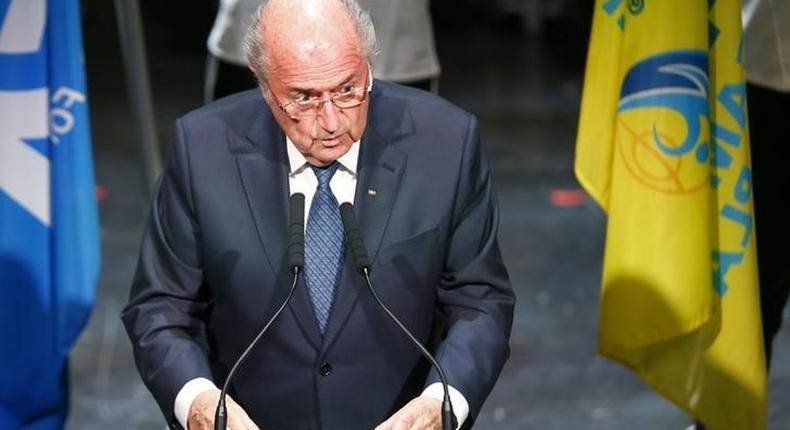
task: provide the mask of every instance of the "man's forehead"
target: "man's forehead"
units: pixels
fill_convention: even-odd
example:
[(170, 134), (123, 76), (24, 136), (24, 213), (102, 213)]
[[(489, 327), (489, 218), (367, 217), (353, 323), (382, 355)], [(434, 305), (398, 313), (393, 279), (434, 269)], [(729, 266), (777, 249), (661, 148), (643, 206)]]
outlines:
[(298, 62), (293, 59), (284, 59), (283, 64), (274, 63), (270, 73), (270, 78), (290, 90), (331, 90), (340, 85), (363, 78), (365, 60), (358, 56), (349, 56), (338, 61), (326, 62)]
[(338, 0), (272, 0), (263, 16), (264, 24), (264, 51), (267, 58), (269, 79), (274, 83), (284, 85), (290, 88), (319, 89), (332, 89), (357, 75), (362, 74), (366, 60), (361, 47), (361, 41), (351, 18)]

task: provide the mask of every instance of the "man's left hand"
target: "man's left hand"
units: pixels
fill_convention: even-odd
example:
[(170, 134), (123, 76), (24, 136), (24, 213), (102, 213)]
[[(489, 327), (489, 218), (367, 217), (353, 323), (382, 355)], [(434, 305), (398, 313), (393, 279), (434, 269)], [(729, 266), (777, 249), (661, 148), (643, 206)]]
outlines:
[(375, 430), (441, 430), (442, 426), (441, 417), (441, 408), (442, 402), (436, 399), (427, 397), (418, 397), (407, 404), (387, 420), (376, 427)]

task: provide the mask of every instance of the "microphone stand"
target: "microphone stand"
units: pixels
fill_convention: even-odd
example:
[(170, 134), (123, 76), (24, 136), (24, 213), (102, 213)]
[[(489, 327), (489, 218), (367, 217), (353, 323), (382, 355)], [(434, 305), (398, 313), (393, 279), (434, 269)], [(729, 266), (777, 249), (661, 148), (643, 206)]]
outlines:
[(449, 394), (449, 385), (445, 374), (442, 368), (432, 355), (413, 335), (388, 308), (380, 298), (370, 278), (370, 262), (354, 214), (353, 206), (347, 202), (340, 205), (341, 216), (345, 228), (348, 243), (356, 268), (365, 278), (368, 288), (378, 305), (409, 339), (438, 372), (442, 385), (444, 393), (442, 405), (442, 430), (454, 430), (457, 425)]
[(301, 272), (300, 267), (296, 266), (293, 269), (293, 282), (286, 298), (272, 317), (254, 339), (241, 355), (232, 368), (227, 377), (223, 385), (215, 415), (214, 426), (215, 430), (226, 430), (227, 426), (226, 395), (231, 380), (239, 367), (268, 329), (280, 314), (290, 301), (295, 291), (299, 275)]
[(290, 213), (289, 232), (289, 262), (293, 275), (293, 281), (287, 296), (277, 310), (241, 355), (231, 369), (226, 378), (222, 388), (215, 414), (214, 425), (214, 430), (227, 430), (226, 394), (231, 381), (237, 370), (255, 346), (282, 312), (290, 301), (295, 291), (304, 261), (304, 194), (296, 193), (291, 196), (289, 200)]

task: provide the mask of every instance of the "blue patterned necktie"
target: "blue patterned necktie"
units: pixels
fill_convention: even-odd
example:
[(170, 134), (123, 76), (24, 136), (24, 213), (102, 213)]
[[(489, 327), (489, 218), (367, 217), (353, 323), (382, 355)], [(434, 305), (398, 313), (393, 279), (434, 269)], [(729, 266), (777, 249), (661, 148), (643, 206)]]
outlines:
[(318, 186), (312, 201), (308, 218), (305, 239), (305, 278), (319, 328), (322, 334), (325, 332), (341, 270), (344, 250), (344, 232), (337, 201), (329, 186), (330, 181), (340, 164), (336, 162), (324, 168), (311, 166), (318, 180)]

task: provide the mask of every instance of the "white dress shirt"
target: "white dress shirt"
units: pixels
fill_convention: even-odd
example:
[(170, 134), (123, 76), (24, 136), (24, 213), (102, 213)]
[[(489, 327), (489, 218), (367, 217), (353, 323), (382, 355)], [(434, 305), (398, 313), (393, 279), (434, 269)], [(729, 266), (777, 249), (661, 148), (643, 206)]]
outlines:
[(218, 11), (207, 41), (207, 48), (210, 53), (221, 60), (244, 67), (247, 63), (244, 52), (244, 41), (247, 31), (253, 20), (254, 14), (263, 0), (220, 0)]
[[(287, 152), (290, 166), (289, 179), (290, 194), (301, 193), (305, 195), (305, 226), (314, 194), (318, 185), (317, 178), (304, 157), (297, 149), (291, 140), (287, 138)], [(356, 141), (347, 152), (337, 160), (340, 166), (333, 176), (330, 182), (330, 187), (339, 204), (346, 202), (353, 203), (355, 194), (357, 179), (357, 166), (360, 142)], [(205, 378), (196, 378), (186, 383), (175, 397), (174, 414), (179, 423), (186, 429), (189, 410), (193, 401), (197, 395), (206, 390), (218, 389), (213, 382)], [(468, 416), (469, 410), (468, 403), (463, 395), (450, 385), (449, 390), (455, 416), (460, 427)], [(421, 396), (443, 400), (443, 389), (441, 383), (433, 383), (424, 389)]]
[[(303, 155), (297, 149), (290, 139), (286, 138), (290, 169), (289, 176), (289, 182), (290, 194), (301, 193), (305, 195), (305, 227), (307, 222), (313, 197), (317, 189), (318, 181), (313, 171)], [(330, 180), (330, 187), (339, 204), (346, 202), (353, 204), (355, 196), (357, 177), (357, 167), (360, 141), (354, 143), (348, 151), (336, 161), (341, 164)]]

